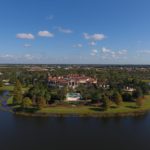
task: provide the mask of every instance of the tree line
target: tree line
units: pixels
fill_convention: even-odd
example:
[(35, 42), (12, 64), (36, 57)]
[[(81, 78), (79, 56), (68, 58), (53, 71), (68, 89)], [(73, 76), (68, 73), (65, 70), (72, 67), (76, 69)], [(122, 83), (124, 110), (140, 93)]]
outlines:
[[(33, 85), (24, 93), (23, 94), (22, 86), (21, 82), (17, 79), (15, 83), (13, 94), (13, 101), (14, 105), (20, 105), (24, 108), (31, 107), (33, 106), (39, 108), (39, 109), (45, 106), (47, 106), (58, 101), (63, 101), (65, 98), (67, 93), (70, 92), (77, 92), (81, 94), (82, 96), (82, 101), (91, 100), (90, 104), (99, 103), (100, 103), (102, 108), (106, 110), (111, 106), (111, 103), (115, 103), (117, 107), (120, 107), (124, 101), (132, 102), (136, 102), (137, 106), (140, 107), (144, 104), (143, 103), (144, 95), (149, 94), (149, 90), (150, 90), (149, 86), (144, 82), (137, 80), (133, 80), (125, 81), (129, 84), (131, 85), (136, 89), (132, 92), (125, 92), (120, 84), (123, 84), (121, 83), (117, 82), (117, 83), (111, 85), (110, 88), (106, 89), (102, 88), (97, 85), (93, 85), (89, 86), (80, 85), (75, 89), (70, 89), (66, 87), (61, 87), (63, 88), (57, 87), (49, 87), (46, 83), (42, 81), (38, 81)], [(123, 83), (124, 84), (126, 84), (127, 83)]]

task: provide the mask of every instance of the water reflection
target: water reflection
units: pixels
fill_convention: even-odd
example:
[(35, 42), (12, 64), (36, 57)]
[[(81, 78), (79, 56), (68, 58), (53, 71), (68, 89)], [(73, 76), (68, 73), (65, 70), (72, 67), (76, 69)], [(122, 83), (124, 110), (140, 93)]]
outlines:
[(86, 149), (90, 149), (99, 150), (99, 146), (101, 150), (113, 149), (118, 150), (138, 149), (137, 150), (146, 149), (150, 148), (150, 141), (149, 143), (150, 135), (150, 131), (149, 126), (150, 114), (139, 118), (135, 117), (115, 118), (102, 118), (104, 119), (96, 118), (91, 118), (65, 117), (67, 118), (59, 117), (46, 117), (42, 118), (26, 117), (16, 116), (6, 112), (0, 112), (0, 133), (1, 149), (12, 149), (19, 150), (32, 149), (32, 150), (36, 148), (37, 150), (46, 149), (52, 149), (56, 150), (63, 149)]

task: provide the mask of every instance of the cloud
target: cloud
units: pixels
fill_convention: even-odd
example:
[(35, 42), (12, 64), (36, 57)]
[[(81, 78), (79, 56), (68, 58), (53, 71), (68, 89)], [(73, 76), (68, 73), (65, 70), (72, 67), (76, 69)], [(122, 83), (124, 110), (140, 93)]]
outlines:
[(14, 58), (14, 56), (10, 54), (3, 54), (5, 55), (0, 55), (0, 58), (6, 58), (11, 59), (9, 58)]
[(37, 54), (31, 55), (33, 54), (25, 54), (19, 55), (15, 54), (17, 55), (9, 54), (1, 54), (0, 57), (0, 63), (33, 63), (41, 61), (41, 62), (46, 58), (42, 56)]
[(97, 53), (92, 53), (91, 51), (90, 55), (93, 56), (97, 55), (95, 54)]
[(94, 52), (92, 53), (98, 53), (98, 50), (96, 49), (91, 50)]
[(120, 50), (115, 51), (107, 48), (103, 47), (100, 52), (101, 52), (101, 55), (103, 59), (117, 59), (126, 58), (127, 53), (128, 51), (126, 49)]
[(33, 34), (29, 33), (18, 33), (16, 36), (16, 38), (21, 39), (34, 39), (35, 38)]
[(141, 50), (136, 52), (139, 52), (137, 53), (144, 54), (150, 54), (150, 50)]
[(104, 47), (103, 46), (102, 51), (103, 53), (107, 53), (111, 52), (111, 50)]
[(87, 33), (83, 33), (84, 38), (88, 40), (99, 41), (103, 40), (107, 37), (103, 34), (95, 33), (96, 34), (90, 35)]
[(127, 53), (127, 50), (123, 49), (125, 50), (121, 50), (117, 52), (119, 53), (117, 54), (124, 55)]
[(80, 43), (72, 46), (75, 48), (82, 48), (84, 46)]
[(49, 38), (54, 37), (54, 34), (50, 32), (45, 30), (46, 31), (39, 31), (38, 34), (39, 36), (44, 37), (51, 37)]
[(59, 30), (58, 31), (63, 33), (70, 34), (74, 32), (70, 29), (68, 29), (60, 27), (55, 27)]
[(53, 20), (54, 19), (54, 15), (48, 15), (50, 16), (46, 17), (46, 20)]
[(12, 63), (16, 61), (16, 56), (11, 54), (0, 54), (0, 63)]
[(96, 44), (97, 43), (93, 41), (88, 44), (91, 46), (95, 46)]
[(35, 58), (33, 55), (29, 54), (26, 54), (23, 56), (22, 57), (27, 60), (31, 60)]
[(16, 56), (17, 58), (17, 60), (21, 60), (25, 62), (31, 61), (29, 62), (35, 62), (43, 59), (44, 57), (44, 59), (46, 58), (41, 55), (35, 54), (31, 54), (27, 53), (29, 54), (24, 54), (20, 56)]
[(91, 53), (89, 54), (92, 56), (96, 56), (98, 52), (98, 50), (97, 49), (93, 49)]
[(145, 58), (150, 56), (150, 50), (137, 50), (135, 55), (133, 56), (139, 59)]
[(29, 44), (24, 44), (24, 47), (27, 48), (31, 47), (33, 45)]

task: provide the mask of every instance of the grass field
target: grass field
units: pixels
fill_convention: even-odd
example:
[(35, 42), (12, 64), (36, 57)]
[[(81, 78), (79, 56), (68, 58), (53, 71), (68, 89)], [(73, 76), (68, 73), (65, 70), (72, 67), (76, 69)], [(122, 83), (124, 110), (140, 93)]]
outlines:
[(13, 103), (13, 96), (11, 96), (7, 101), (7, 105), (12, 105)]
[[(10, 86), (6, 86), (0, 87), (0, 91), (8, 91), (12, 92), (14, 90), (14, 86), (12, 85), (8, 85)], [(23, 87), (22, 90), (24, 92), (28, 90), (30, 88), (26, 87)]]
[(15, 86), (10, 85), (12, 86), (4, 86), (0, 87), (0, 91), (13, 91), (14, 87)]
[(150, 95), (146, 96), (145, 97), (145, 102), (143, 106), (139, 108), (137, 106), (135, 102), (124, 102), (122, 106), (118, 107), (117, 108), (115, 104), (112, 104), (110, 108), (107, 110), (103, 110), (102, 108), (93, 106), (73, 106), (73, 105), (69, 107), (65, 107), (61, 106), (50, 107), (44, 108), (38, 111), (37, 113), (43, 113), (53, 115), (83, 115), (90, 116), (94, 115), (98, 116), (118, 114), (126, 114), (138, 112), (146, 111), (150, 110)]
[(150, 80), (142, 80), (143, 82), (150, 83)]

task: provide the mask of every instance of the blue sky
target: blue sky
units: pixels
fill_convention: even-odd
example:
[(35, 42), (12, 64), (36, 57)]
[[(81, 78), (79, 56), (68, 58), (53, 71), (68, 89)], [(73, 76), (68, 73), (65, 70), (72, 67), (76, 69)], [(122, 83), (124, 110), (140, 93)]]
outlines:
[(88, 63), (97, 64), (150, 64), (150, 8), (149, 10), (150, 0), (0, 0), (0, 63), (61, 63), (90, 64)]

